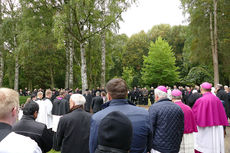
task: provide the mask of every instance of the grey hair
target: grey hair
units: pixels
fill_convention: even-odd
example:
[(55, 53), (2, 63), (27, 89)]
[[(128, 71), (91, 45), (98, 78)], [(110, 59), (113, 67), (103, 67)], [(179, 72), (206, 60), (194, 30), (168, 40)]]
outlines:
[(158, 99), (167, 98), (168, 97), (167, 93), (162, 91), (158, 89), (153, 90), (155, 91), (155, 95), (156, 95), (160, 98)]
[(76, 105), (84, 105), (86, 101), (85, 97), (83, 95), (79, 94), (72, 94), (70, 98), (74, 103)]
[(181, 100), (182, 99), (182, 95), (178, 96), (172, 96), (172, 99)]
[(96, 93), (96, 96), (100, 96), (100, 92), (98, 90)]
[(219, 89), (223, 88), (223, 85), (221, 84), (217, 84), (217, 86)]

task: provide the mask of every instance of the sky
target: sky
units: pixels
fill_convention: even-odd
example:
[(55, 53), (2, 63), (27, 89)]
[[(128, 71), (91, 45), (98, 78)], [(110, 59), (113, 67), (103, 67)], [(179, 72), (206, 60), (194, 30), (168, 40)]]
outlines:
[(118, 33), (120, 34), (124, 33), (129, 36), (130, 36), (143, 30), (146, 32), (151, 29), (154, 25), (162, 24), (179, 25), (187, 25), (186, 18), (183, 14), (182, 11), (181, 7), (180, 0), (138, 0), (138, 4), (133, 4), (127, 11), (122, 14), (123, 19), (124, 20), (120, 22), (120, 29)]

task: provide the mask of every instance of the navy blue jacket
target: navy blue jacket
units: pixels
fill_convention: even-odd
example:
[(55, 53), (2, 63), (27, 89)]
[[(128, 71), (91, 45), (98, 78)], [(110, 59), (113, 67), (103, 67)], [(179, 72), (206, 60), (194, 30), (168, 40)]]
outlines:
[(90, 153), (94, 153), (96, 149), (98, 144), (97, 142), (98, 132), (98, 128), (102, 119), (108, 114), (111, 112), (115, 111), (119, 111), (125, 114), (130, 120), (132, 124), (133, 130), (132, 144), (131, 145), (130, 153), (142, 153), (148, 151), (150, 151), (151, 147), (151, 143), (152, 133), (150, 125), (150, 123), (148, 111), (143, 108), (137, 107), (129, 104), (128, 100), (124, 99), (114, 99), (109, 102), (109, 106), (106, 108), (96, 113), (92, 116), (91, 122), (90, 135), (90, 139), (89, 143)]
[(184, 128), (184, 115), (182, 109), (176, 104), (175, 104), (168, 99), (164, 99), (160, 100), (154, 104), (149, 108), (150, 120), (153, 132), (152, 147), (153, 149), (158, 151), (162, 153), (178, 153), (180, 148), (180, 145), (182, 140)]

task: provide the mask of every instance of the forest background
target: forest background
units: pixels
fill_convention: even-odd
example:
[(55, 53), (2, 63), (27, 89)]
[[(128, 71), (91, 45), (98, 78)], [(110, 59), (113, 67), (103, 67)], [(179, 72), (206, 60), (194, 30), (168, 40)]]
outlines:
[[(105, 86), (105, 82), (115, 77), (121, 77), (126, 80), (130, 88), (137, 86), (156, 86), (160, 84), (171, 85), (193, 85), (208, 81), (214, 83), (214, 63), (213, 52), (216, 51), (217, 59), (217, 71), (219, 79), (218, 83), (229, 85), (230, 79), (230, 0), (181, 0), (181, 4), (183, 11), (189, 15), (188, 21), (189, 25), (185, 26), (180, 25), (176, 26), (171, 26), (167, 24), (155, 25), (147, 32), (141, 31), (129, 37), (124, 34), (116, 34), (119, 27), (119, 23), (122, 19), (122, 13), (126, 11), (132, 4), (137, 2), (134, 0), (18, 0), (0, 0), (0, 86), (13, 88), (16, 90), (27, 87), (31, 90), (35, 88), (74, 88), (91, 89), (100, 86)], [(165, 71), (164, 67), (158, 65), (167, 65), (167, 63), (175, 64), (175, 68)], [(146, 58), (151, 56), (150, 51), (157, 53), (155, 58)], [(146, 63), (157, 65), (148, 70)], [(165, 52), (172, 58), (164, 59)], [(154, 68), (154, 73), (146, 75), (146, 72), (151, 72)], [(153, 78), (164, 78), (161, 82)], [(166, 46), (166, 51), (163, 51), (162, 46)], [(161, 45), (157, 44), (157, 39)]]

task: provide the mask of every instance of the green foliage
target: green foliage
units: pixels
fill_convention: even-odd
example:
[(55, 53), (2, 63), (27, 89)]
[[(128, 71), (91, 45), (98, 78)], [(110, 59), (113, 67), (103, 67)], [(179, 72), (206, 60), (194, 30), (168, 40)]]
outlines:
[(179, 82), (179, 74), (177, 71), (178, 68), (175, 65), (175, 57), (169, 44), (160, 37), (159, 37), (154, 44), (152, 41), (150, 44), (148, 56), (144, 56), (144, 64), (142, 70), (142, 78), (145, 84), (150, 85), (160, 85), (158, 84), (172, 85), (175, 83)]
[(26, 102), (29, 97), (30, 99), (30, 96), (21, 96), (20, 95), (19, 100), (20, 105), (25, 103)]
[(201, 66), (199, 66), (195, 67), (191, 68), (191, 69), (188, 74), (183, 80), (182, 82), (186, 84), (200, 84), (204, 82), (213, 82), (213, 76), (211, 74), (206, 68)]
[(150, 42), (145, 32), (143, 31), (140, 32), (131, 36), (128, 40), (125, 51), (123, 55), (122, 63), (124, 67), (132, 67), (134, 70), (135, 71), (134, 76), (134, 81), (133, 86), (137, 86), (141, 84), (141, 70), (143, 66), (143, 55), (145, 55), (145, 57), (148, 53), (149, 42)]
[[(193, 65), (204, 65), (209, 67), (213, 64), (212, 61), (211, 40), (210, 37), (210, 12), (213, 17), (213, 0), (202, 0), (198, 1), (188, 0), (181, 0), (182, 7), (185, 13), (189, 14), (189, 24), (188, 28), (189, 30), (189, 34), (185, 42), (186, 50), (190, 52), (189, 59)], [(230, 69), (229, 71), (230, 59), (229, 61), (230, 55), (229, 49), (230, 45), (230, 32), (229, 28), (230, 24), (230, 0), (218, 0), (217, 9), (217, 24), (218, 32), (217, 30), (218, 36), (218, 48), (219, 70), (220, 82), (223, 84), (230, 84)]]
[(60, 151), (56, 151), (52, 149), (53, 150), (51, 150), (47, 153), (60, 153)]
[(125, 67), (123, 69), (122, 77), (126, 82), (129, 88), (132, 88), (132, 85), (134, 77), (134, 69), (133, 68)]

